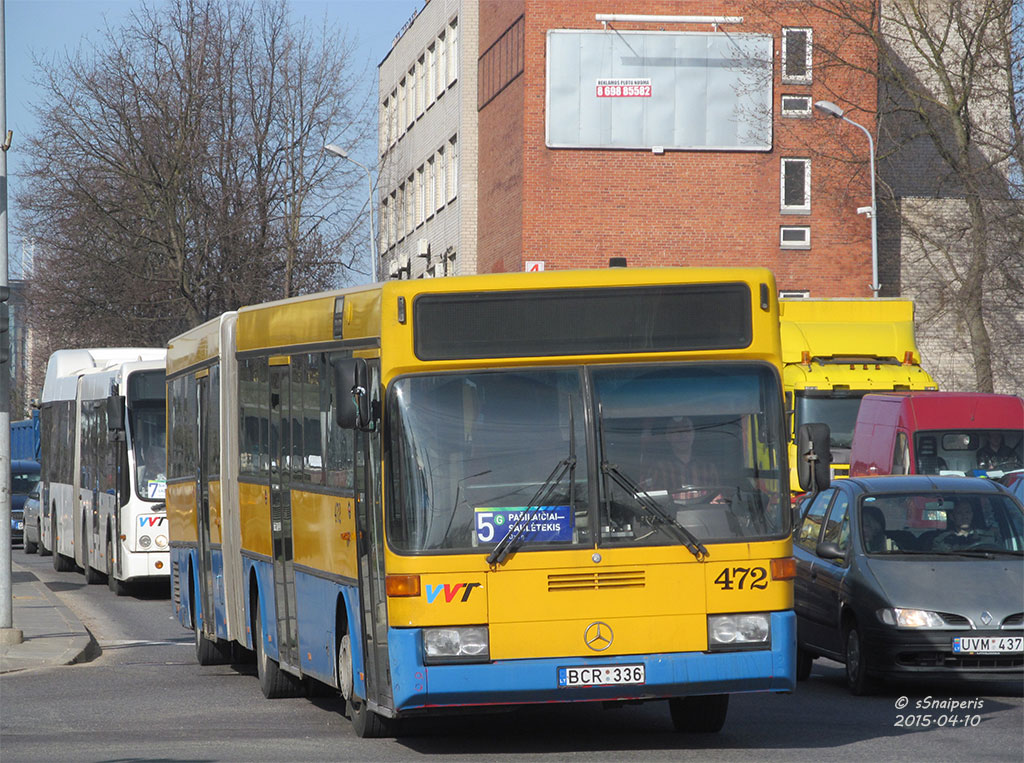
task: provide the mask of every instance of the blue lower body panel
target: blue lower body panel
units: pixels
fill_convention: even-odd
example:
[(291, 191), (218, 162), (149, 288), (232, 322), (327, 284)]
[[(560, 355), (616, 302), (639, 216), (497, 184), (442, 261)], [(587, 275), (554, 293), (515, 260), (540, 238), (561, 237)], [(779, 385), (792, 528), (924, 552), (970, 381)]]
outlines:
[[(791, 612), (772, 613), (772, 648), (758, 651), (667, 653), (635, 656), (579, 657), (511, 660), (472, 665), (422, 665), (421, 630), (391, 628), (390, 635), (390, 654), (395, 706), (398, 711), (451, 706), (582, 701), (589, 700), (630, 700), (760, 691), (787, 692), (795, 688), (795, 615)], [(643, 685), (605, 686), (560, 688), (558, 684), (559, 667), (644, 664), (646, 677)]]

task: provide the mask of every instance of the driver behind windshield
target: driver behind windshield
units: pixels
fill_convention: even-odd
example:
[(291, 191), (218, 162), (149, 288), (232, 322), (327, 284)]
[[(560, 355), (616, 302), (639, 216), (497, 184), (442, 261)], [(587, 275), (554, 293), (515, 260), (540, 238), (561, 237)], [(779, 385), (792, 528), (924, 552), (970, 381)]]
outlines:
[[(687, 501), (709, 496), (707, 488), (721, 485), (716, 466), (700, 459), (694, 455), (695, 432), (692, 420), (683, 415), (666, 421), (644, 447), (641, 486), (649, 492), (663, 491), (677, 501)], [(715, 494), (710, 503), (722, 503), (726, 500), (719, 494)]]
[(961, 500), (956, 502), (947, 516), (947, 530), (935, 537), (933, 545), (936, 550), (955, 550), (979, 544), (992, 544), (997, 542), (995, 530), (987, 527), (970, 502), (966, 500)]

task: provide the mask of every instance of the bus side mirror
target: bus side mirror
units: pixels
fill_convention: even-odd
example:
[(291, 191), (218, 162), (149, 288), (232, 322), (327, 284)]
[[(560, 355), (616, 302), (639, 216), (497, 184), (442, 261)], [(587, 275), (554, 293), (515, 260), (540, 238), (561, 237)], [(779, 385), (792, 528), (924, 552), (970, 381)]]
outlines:
[(830, 465), (832, 458), (830, 447), (830, 430), (827, 424), (819, 423), (813, 423), (800, 426), (797, 437), (797, 475), (801, 490), (817, 493), (830, 485)]
[(106, 407), (107, 427), (109, 431), (123, 432), (125, 429), (125, 400), (124, 396), (116, 395), (110, 395), (106, 401)]
[(370, 405), (368, 385), (368, 374), (365, 358), (347, 358), (334, 361), (333, 365), (334, 381), (334, 393), (336, 413), (336, 422), (339, 427), (347, 429), (366, 429), (370, 427)]

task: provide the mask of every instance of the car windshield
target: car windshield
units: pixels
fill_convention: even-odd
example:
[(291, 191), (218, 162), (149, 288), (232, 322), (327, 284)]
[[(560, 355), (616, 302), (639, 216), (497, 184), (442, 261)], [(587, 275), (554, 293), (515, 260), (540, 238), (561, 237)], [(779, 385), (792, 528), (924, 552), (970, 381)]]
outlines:
[(796, 401), (796, 418), (794, 431), (798, 431), (801, 425), (811, 423), (823, 423), (828, 425), (830, 430), (830, 444), (833, 449), (847, 450), (851, 448), (854, 429), (863, 393), (849, 393), (843, 397), (821, 396), (799, 392)]
[(1024, 429), (956, 429), (952, 430), (935, 430), (919, 432), (914, 435), (916, 472), (920, 474), (983, 476), (997, 477), (1008, 471), (1022, 468), (1024, 464)]
[(956, 554), (966, 552), (1006, 552), (1021, 554), (1024, 549), (1024, 515), (1011, 497), (996, 493), (942, 493), (928, 492), (865, 496), (861, 501), (860, 520), (862, 545), (868, 553), (903, 553)]
[(28, 494), (40, 480), (40, 472), (12, 472), (10, 492), (13, 494)]
[(527, 550), (575, 546), (692, 544), (693, 540), (737, 541), (782, 536), (788, 531), (788, 511), (784, 511), (781, 396), (776, 375), (763, 365), (712, 366), (664, 365), (524, 369), (403, 377), (391, 384), (387, 406), (391, 457), (388, 539), (400, 551), (490, 552), (512, 533), (515, 547)]

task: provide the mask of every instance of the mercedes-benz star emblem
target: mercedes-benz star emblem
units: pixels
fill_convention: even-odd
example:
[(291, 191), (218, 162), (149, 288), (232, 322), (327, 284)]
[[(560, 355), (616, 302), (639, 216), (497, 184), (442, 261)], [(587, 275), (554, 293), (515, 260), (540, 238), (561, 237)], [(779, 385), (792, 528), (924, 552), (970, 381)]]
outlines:
[(611, 628), (606, 623), (598, 621), (590, 624), (586, 629), (584, 635), (584, 641), (589, 648), (595, 651), (605, 651), (611, 646), (614, 636)]

